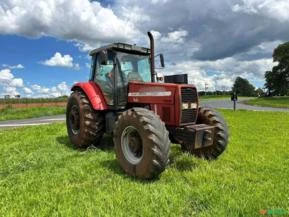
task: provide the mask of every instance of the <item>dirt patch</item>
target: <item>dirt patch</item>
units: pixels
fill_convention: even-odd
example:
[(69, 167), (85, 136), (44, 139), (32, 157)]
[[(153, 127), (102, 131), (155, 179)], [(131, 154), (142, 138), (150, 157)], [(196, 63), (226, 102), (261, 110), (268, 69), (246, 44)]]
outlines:
[(65, 107), (67, 103), (65, 102), (45, 102), (43, 103), (27, 103), (11, 104), (0, 104), (0, 109), (6, 108), (8, 106), (11, 108), (24, 108), (41, 107)]

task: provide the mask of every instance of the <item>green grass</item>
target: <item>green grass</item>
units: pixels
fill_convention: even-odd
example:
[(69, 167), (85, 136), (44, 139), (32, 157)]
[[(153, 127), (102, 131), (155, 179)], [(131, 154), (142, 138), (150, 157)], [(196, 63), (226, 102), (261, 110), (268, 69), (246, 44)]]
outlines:
[(63, 114), (65, 113), (65, 108), (63, 107), (41, 107), (21, 108), (16, 108), (6, 107), (8, 108), (0, 109), (0, 121), (6, 120), (10, 120), (21, 119), (37, 117), (54, 115)]
[[(204, 101), (207, 100), (231, 100), (231, 96), (229, 95), (208, 95), (204, 96), (199, 96), (200, 100)], [(246, 100), (251, 98), (253, 97), (248, 97), (238, 96), (238, 99), (246, 99)]]
[(280, 108), (289, 108), (289, 97), (264, 97), (262, 98), (257, 98), (249, 100), (246, 103), (250, 105), (266, 106)]
[(202, 100), (211, 99), (209, 100), (214, 99), (230, 99), (231, 96), (229, 95), (203, 95), (198, 97)]
[(0, 98), (0, 104), (15, 104), (22, 103), (26, 104), (35, 103), (44, 103), (63, 102), (67, 102), (67, 96), (61, 96), (63, 97), (49, 98), (14, 98), (6, 99)]
[[(101, 149), (90, 149), (83, 151), (73, 149), (68, 142), (65, 125), (61, 123), (50, 125), (0, 131), (0, 216), (92, 216), (221, 216), (259, 216), (259, 209), (283, 209), (289, 211), (289, 187), (288, 183), (289, 173), (289, 133), (288, 129), (289, 117), (288, 113), (283, 113), (223, 110), (222, 113), (228, 122), (231, 136), (229, 146), (225, 153), (216, 161), (208, 162), (182, 153), (179, 147), (174, 144), (170, 158), (171, 163), (159, 179), (152, 181), (142, 181), (126, 176), (116, 161), (113, 149), (106, 145)], [(110, 143), (107, 138), (105, 142)]]

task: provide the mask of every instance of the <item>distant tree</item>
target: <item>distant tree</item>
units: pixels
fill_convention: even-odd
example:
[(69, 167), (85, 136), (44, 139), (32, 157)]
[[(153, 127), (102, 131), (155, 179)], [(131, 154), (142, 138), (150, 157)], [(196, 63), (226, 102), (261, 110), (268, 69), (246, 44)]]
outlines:
[(285, 42), (287, 43), (280, 44), (277, 48), (276, 47), (273, 53), (273, 60), (274, 62), (278, 62), (278, 65), (274, 66), (271, 71), (267, 71), (265, 74), (265, 86), (268, 90), (268, 94), (271, 95), (288, 95), (289, 93), (289, 42)]
[(265, 94), (264, 91), (260, 88), (259, 88), (255, 90), (255, 95), (259, 97), (262, 96), (266, 95)]
[(237, 93), (238, 95), (243, 96), (255, 96), (255, 88), (248, 80), (241, 77), (237, 77), (232, 88), (232, 91)]
[(265, 81), (266, 79), (265, 85), (264, 85), (267, 90), (267, 93), (269, 96), (274, 95), (275, 91), (275, 82), (274, 73), (271, 71), (266, 71), (265, 74)]

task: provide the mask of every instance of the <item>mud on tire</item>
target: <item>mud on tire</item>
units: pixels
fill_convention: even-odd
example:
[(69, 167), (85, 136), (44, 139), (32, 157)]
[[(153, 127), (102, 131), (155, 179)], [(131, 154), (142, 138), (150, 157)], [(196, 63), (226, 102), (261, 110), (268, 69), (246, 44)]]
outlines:
[(115, 126), (113, 139), (114, 141), (116, 156), (121, 166), (127, 174), (140, 178), (149, 179), (157, 176), (164, 171), (168, 163), (170, 147), (170, 142), (168, 132), (164, 124), (156, 114), (149, 110), (142, 108), (133, 108), (123, 112), (118, 119)]
[(207, 159), (215, 159), (224, 152), (227, 146), (228, 140), (228, 128), (225, 121), (221, 115), (217, 112), (210, 108), (204, 108), (200, 107), (198, 115), (197, 124), (205, 124), (213, 126), (215, 126), (214, 141), (213, 146), (208, 147), (203, 149), (197, 150), (196, 150), (192, 153), (198, 157), (199, 157)]
[(76, 91), (71, 94), (68, 100), (66, 115), (66, 122), (68, 135), (70, 140), (72, 144), (79, 148), (85, 148), (92, 144), (97, 145), (100, 141), (103, 135), (104, 131), (104, 117), (100, 112), (94, 111), (88, 99), (85, 94), (81, 91)]

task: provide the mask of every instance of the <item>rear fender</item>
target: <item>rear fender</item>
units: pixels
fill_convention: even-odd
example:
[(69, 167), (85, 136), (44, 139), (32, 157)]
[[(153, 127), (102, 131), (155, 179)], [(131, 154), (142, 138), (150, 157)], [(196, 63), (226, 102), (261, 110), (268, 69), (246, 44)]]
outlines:
[(95, 83), (91, 81), (87, 82), (81, 82), (74, 84), (71, 90), (74, 91), (78, 89), (82, 90), (85, 93), (89, 100), (94, 110), (107, 110), (108, 108), (105, 99), (101, 90), (99, 86)]

